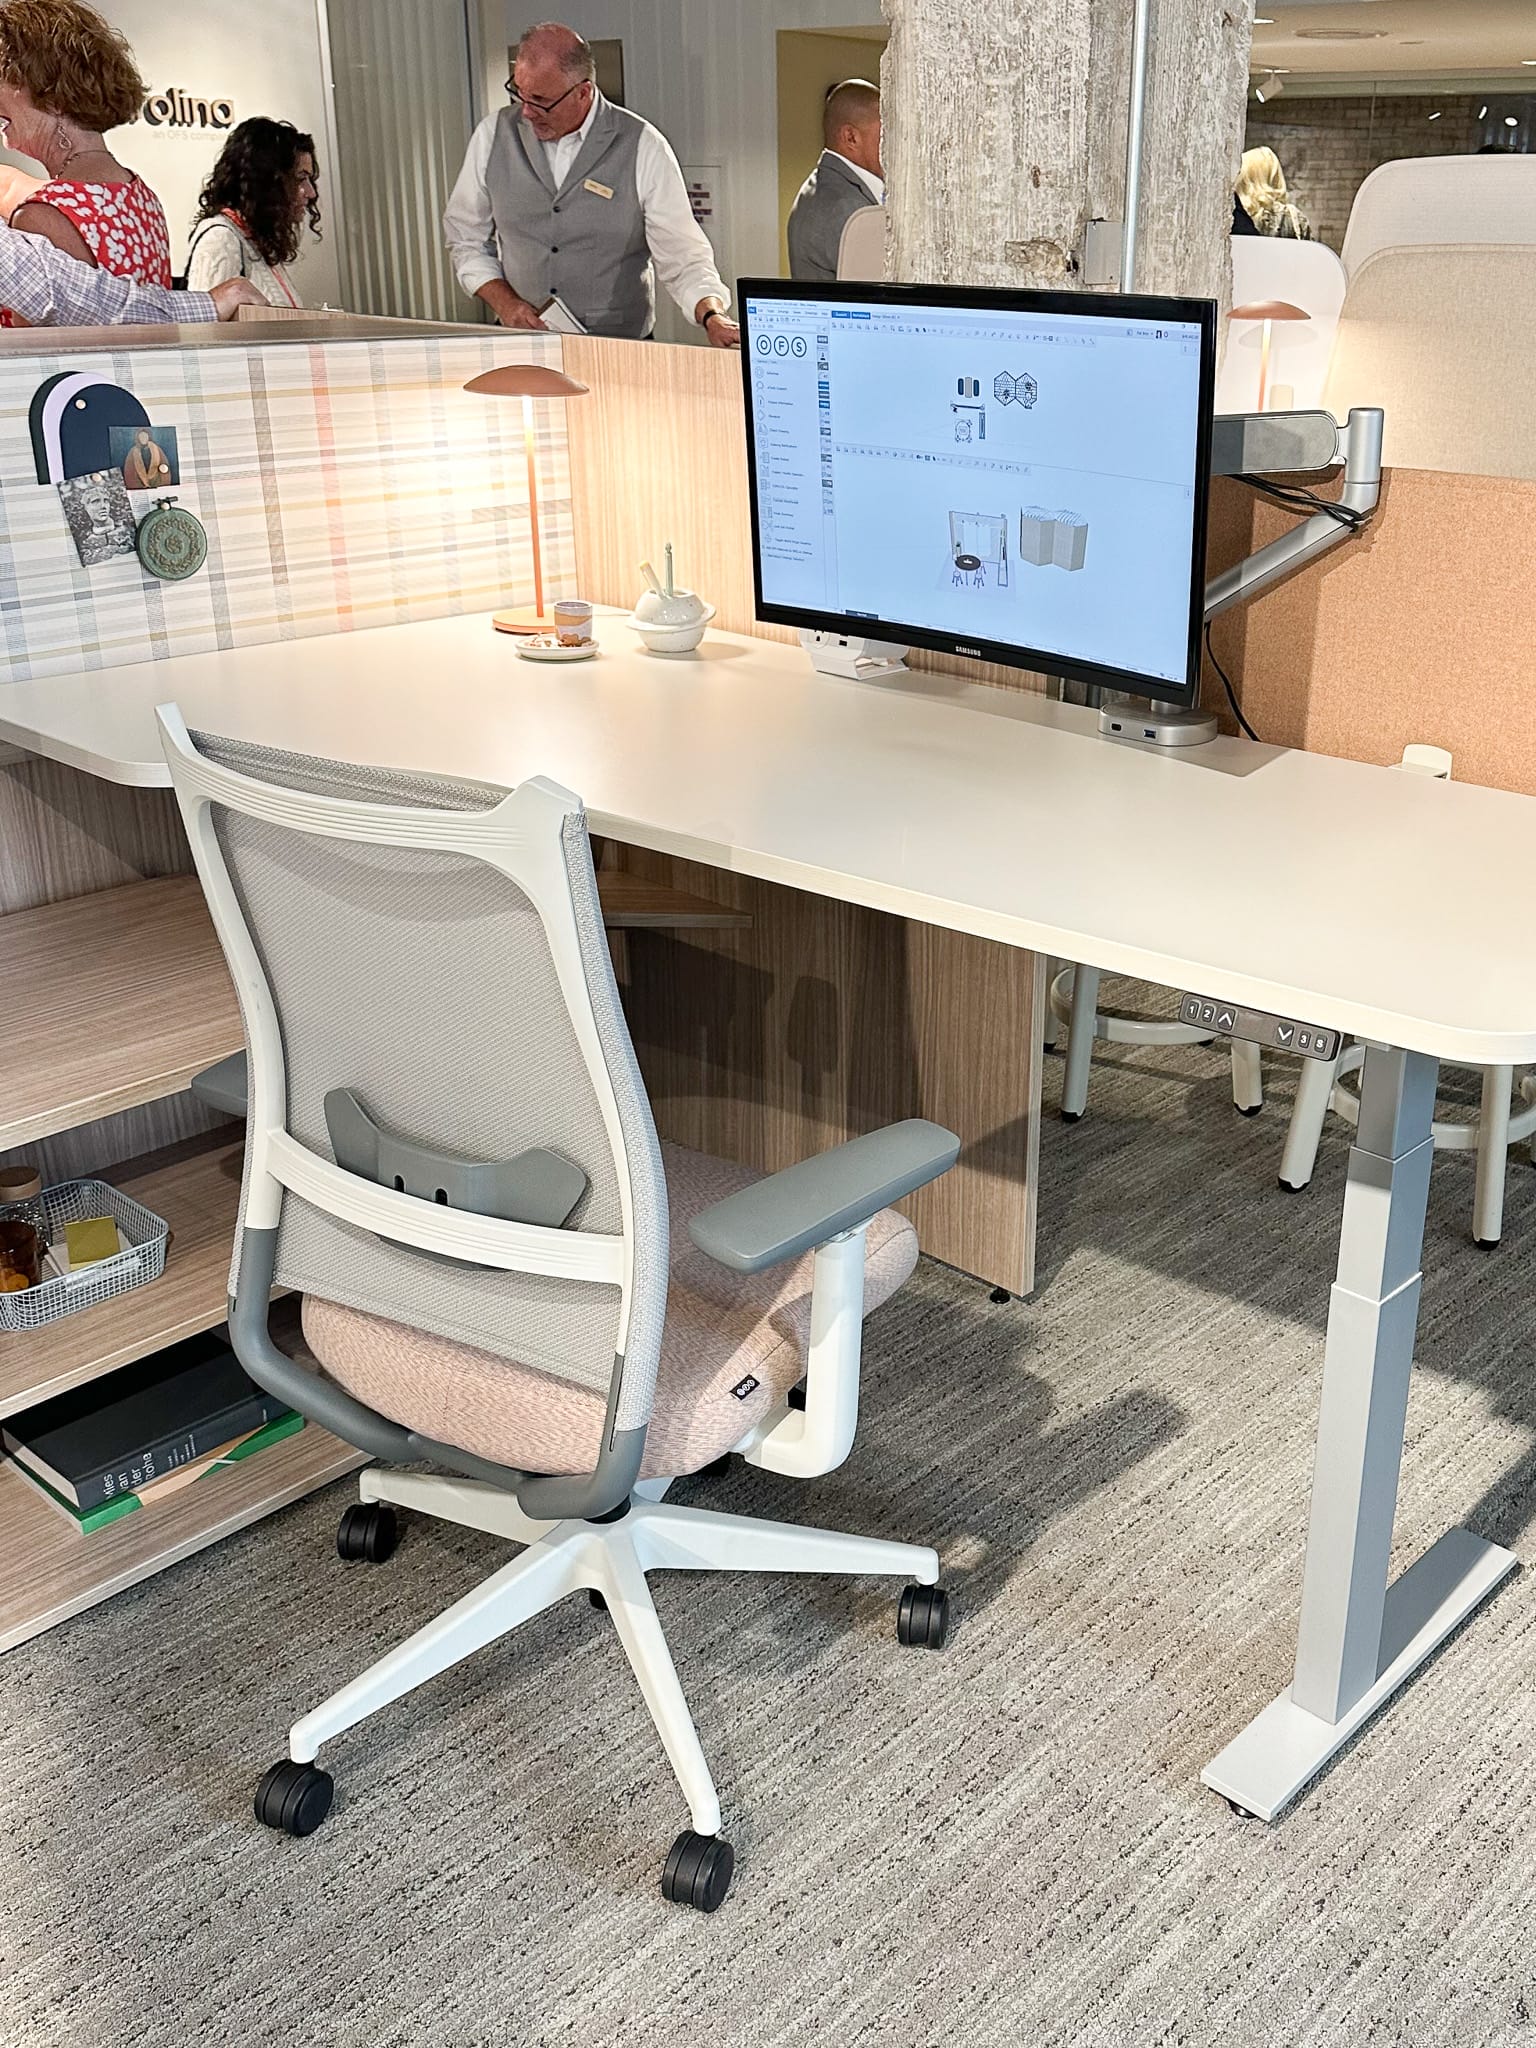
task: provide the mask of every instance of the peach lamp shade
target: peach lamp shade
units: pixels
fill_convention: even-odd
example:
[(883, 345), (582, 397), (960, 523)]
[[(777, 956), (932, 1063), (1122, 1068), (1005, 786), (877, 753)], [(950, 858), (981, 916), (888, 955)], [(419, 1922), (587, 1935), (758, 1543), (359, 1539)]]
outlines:
[(523, 607), (496, 613), (492, 622), (498, 631), (524, 635), (553, 631), (553, 618), (545, 612), (533, 400), (563, 400), (586, 394), (590, 387), (556, 369), (535, 362), (499, 366), (472, 379), (463, 388), (468, 392), (488, 397), (520, 399), (522, 403), (535, 600), (532, 608)]
[(1276, 322), (1310, 321), (1311, 314), (1292, 303), (1278, 300), (1264, 300), (1233, 307), (1229, 316), (1234, 319), (1256, 320), (1262, 322), (1261, 359), (1257, 411), (1265, 411), (1272, 326)]

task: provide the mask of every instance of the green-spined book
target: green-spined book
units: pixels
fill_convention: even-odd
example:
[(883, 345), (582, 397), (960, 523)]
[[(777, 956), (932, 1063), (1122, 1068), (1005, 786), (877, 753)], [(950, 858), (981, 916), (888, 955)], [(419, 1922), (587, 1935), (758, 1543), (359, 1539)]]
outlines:
[[(13, 1460), (13, 1467), (52, 1502), (82, 1534), (90, 1534), (133, 1513), (156, 1506), (154, 1491), (146, 1500), (136, 1493), (127, 1493), (82, 1512), (25, 1465)], [(229, 1467), (302, 1430), (306, 1418), (293, 1411), (278, 1416), (213, 1460), (190, 1484), (197, 1487)]]

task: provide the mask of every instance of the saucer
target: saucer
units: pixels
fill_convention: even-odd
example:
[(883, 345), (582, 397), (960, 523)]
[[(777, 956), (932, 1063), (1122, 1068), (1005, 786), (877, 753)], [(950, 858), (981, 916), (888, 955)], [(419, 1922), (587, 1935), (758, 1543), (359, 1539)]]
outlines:
[(585, 660), (593, 657), (600, 650), (595, 638), (573, 645), (563, 644), (549, 636), (537, 635), (516, 639), (516, 651), (522, 659), (560, 662)]

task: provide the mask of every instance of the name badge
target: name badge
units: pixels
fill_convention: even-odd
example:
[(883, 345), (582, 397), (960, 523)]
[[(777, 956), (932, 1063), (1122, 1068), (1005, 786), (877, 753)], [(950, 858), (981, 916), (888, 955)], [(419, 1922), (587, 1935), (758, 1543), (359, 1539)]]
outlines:
[(614, 195), (614, 189), (592, 178), (587, 178), (584, 182), (584, 190), (606, 200), (611, 200)]

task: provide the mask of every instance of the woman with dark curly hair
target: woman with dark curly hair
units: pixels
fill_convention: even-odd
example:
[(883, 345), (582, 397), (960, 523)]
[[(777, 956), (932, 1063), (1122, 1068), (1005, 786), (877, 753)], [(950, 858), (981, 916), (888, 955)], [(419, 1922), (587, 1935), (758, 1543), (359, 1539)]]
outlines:
[(253, 116), (234, 128), (201, 194), (199, 215), (188, 255), (188, 288), (205, 291), (235, 275), (249, 279), (275, 307), (297, 307), (303, 304), (285, 271), (299, 253), (304, 224), (319, 238), (318, 173), (314, 138), (285, 121)]
[[(126, 40), (81, 0), (5, 0), (0, 6), (0, 139), (6, 147), (42, 162), (49, 175), (9, 216), (12, 227), (42, 236), (81, 262), (145, 284), (170, 285), (169, 232), (156, 194), (109, 151), (102, 136), (137, 117), (144, 96), (140, 76)], [(26, 324), (7, 310), (0, 313), (0, 325)]]

